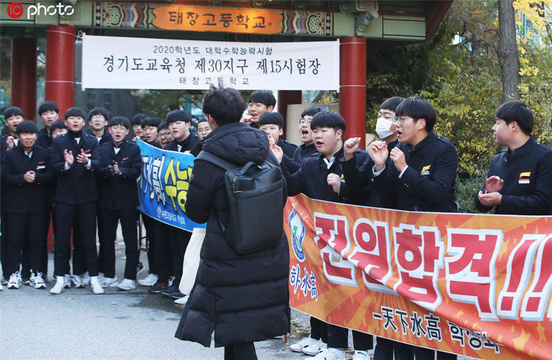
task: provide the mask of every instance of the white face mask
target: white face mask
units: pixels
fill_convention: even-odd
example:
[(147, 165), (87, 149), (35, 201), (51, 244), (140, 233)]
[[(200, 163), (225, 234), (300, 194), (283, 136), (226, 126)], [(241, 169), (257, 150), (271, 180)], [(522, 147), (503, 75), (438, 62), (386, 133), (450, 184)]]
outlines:
[(390, 130), (390, 129), (392, 125), (392, 121), (386, 119), (382, 117), (377, 118), (376, 128), (376, 132), (380, 139), (384, 139), (389, 136), (393, 134), (394, 132)]

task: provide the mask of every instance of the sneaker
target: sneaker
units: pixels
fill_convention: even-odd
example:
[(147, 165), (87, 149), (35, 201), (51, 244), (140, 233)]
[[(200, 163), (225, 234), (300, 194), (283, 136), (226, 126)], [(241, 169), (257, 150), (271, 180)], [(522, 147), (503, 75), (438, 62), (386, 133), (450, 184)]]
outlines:
[(8, 282), (3, 276), (0, 280), (0, 285), (7, 285), (8, 283)]
[(303, 348), (302, 351), (304, 354), (314, 356), (327, 349), (327, 345), (320, 339), (314, 343), (310, 345)]
[(45, 289), (46, 287), (46, 285), (41, 272), (38, 272), (36, 275), (33, 273), (30, 278), (30, 284), (33, 288), (38, 289)]
[(81, 275), (82, 281), (85, 286), (90, 285), (90, 278), (88, 270), (86, 273), (85, 271), (85, 273)]
[(160, 291), (159, 293), (166, 296), (171, 297), (175, 292), (179, 292), (179, 291), (176, 285), (170, 285), (165, 289)]
[(149, 287), (153, 285), (157, 282), (158, 278), (158, 276), (150, 273), (146, 278), (138, 280), (138, 284), (145, 287)]
[(139, 262), (137, 266), (137, 271), (136, 275), (137, 277), (142, 274), (142, 273), (146, 271), (146, 269), (144, 265), (143, 266), (142, 262)]
[(11, 274), (10, 278), (7, 285), (8, 289), (19, 289), (21, 285), (22, 281), (19, 271), (14, 272), (16, 273)]
[(70, 288), (71, 286), (71, 275), (69, 274), (65, 274), (64, 277), (64, 282), (63, 287), (66, 288)]
[(364, 351), (356, 350), (353, 356), (352, 360), (370, 360), (370, 356), (368, 355), (368, 351)]
[(105, 288), (113, 288), (117, 286), (118, 284), (117, 278), (116, 276), (112, 278), (104, 277), (99, 281), (100, 285)]
[(161, 293), (159, 292), (168, 288), (168, 284), (166, 283), (160, 282), (156, 282), (155, 284), (151, 286), (148, 290), (149, 292), (154, 294)]
[(98, 295), (100, 294), (104, 294), (104, 290), (101, 285), (97, 278), (97, 277), (92, 278), (91, 276), (91, 280), (90, 285), (92, 290), (94, 294)]
[(64, 277), (58, 276), (56, 282), (54, 286), (50, 291), (50, 293), (56, 295), (61, 294), (61, 293), (66, 286), (65, 285), (65, 275)]
[(1, 283), (0, 284), (0, 291), (3, 290), (3, 287)]
[(327, 349), (323, 351), (311, 359), (313, 360), (347, 360), (347, 357), (345, 352), (346, 351), (333, 348), (327, 348)]
[(318, 340), (314, 339), (309, 336), (309, 337), (304, 338), (298, 342), (290, 346), (290, 350), (294, 352), (302, 352), (303, 349), (318, 342)]
[(185, 305), (187, 302), (189, 297), (185, 295), (184, 296), (175, 300), (174, 303), (180, 305)]
[(82, 280), (81, 276), (77, 275), (73, 275), (71, 278), (71, 282), (73, 287), (78, 288), (84, 288), (85, 286)]
[(133, 290), (136, 288), (135, 281), (130, 279), (125, 279), (117, 285), (117, 288), (121, 290), (128, 291)]

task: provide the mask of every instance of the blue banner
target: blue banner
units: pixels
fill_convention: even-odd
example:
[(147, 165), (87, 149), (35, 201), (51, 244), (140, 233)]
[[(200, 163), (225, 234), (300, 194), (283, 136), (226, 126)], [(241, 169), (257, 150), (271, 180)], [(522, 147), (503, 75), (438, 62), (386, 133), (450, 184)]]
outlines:
[(205, 224), (197, 224), (188, 218), (185, 211), (185, 207), (191, 174), (195, 157), (188, 154), (165, 150), (152, 146), (145, 142), (138, 140), (137, 143), (141, 150), (141, 155), (143, 163), (142, 174), (138, 182), (138, 186), (140, 205), (138, 210), (154, 219), (175, 227), (192, 232), (195, 227), (205, 228)]

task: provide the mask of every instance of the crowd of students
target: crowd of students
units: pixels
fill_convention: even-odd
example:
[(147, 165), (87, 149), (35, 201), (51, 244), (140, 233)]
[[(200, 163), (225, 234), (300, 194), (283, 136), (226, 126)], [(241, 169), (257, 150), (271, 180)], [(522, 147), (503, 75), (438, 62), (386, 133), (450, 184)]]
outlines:
[[(9, 134), (2, 138), (2, 269), (8, 288), (17, 288), (27, 279), (34, 288), (44, 288), (47, 270), (46, 237), (49, 221), (49, 213), (53, 214), (55, 230), (54, 267), (55, 284), (50, 293), (58, 294), (71, 284), (77, 288), (89, 283), (95, 295), (103, 293), (103, 287), (117, 287), (122, 290), (134, 290), (137, 273), (143, 270), (139, 257), (136, 222), (138, 217), (136, 183), (142, 167), (138, 145), (125, 140), (131, 130), (135, 137), (160, 148), (197, 155), (211, 137), (224, 133), (221, 114), (218, 120), (209, 114), (197, 126), (199, 137), (190, 132), (191, 116), (183, 110), (171, 111), (164, 120), (138, 113), (131, 120), (118, 116), (111, 118), (105, 109), (95, 108), (86, 115), (79, 107), (67, 110), (64, 121), (57, 120), (59, 110), (53, 102), (46, 102), (39, 107), (39, 115), (45, 126), (40, 132), (32, 121), (24, 121), (20, 108), (10, 107), (4, 113)], [(435, 111), (428, 102), (417, 97), (388, 99), (381, 104), (376, 127), (379, 140), (368, 145), (367, 150), (359, 149), (360, 138), (345, 139), (346, 120), (339, 114), (314, 105), (303, 111), (298, 122), (302, 145), (295, 145), (283, 140), (284, 118), (273, 110), (277, 99), (268, 91), (256, 91), (250, 96), (248, 109), (240, 121), (266, 133), (274, 156), (280, 164), (289, 196), (301, 193), (319, 200), (413, 211), (456, 212), (460, 210), (454, 195), (458, 156), (453, 143), (432, 131), (437, 120)], [(501, 105), (496, 112), (496, 123), (491, 130), (497, 143), (506, 148), (492, 160), (483, 188), (473, 198), (481, 212), (495, 211), (501, 214), (552, 215), (552, 150), (536, 141), (531, 134), (535, 122), (531, 111), (523, 102), (513, 101)], [(153, 293), (162, 293), (184, 303), (185, 298), (178, 288), (182, 271), (182, 260), (191, 234), (143, 215), (148, 245), (149, 274), (137, 282)], [(311, 317), (311, 335), (291, 346), (291, 350), (315, 356), (315, 360), (345, 360), (349, 330)], [(375, 359), (432, 359), (435, 351), (379, 338), (375, 350)], [(124, 279), (118, 283), (115, 271), (114, 243), (118, 221), (122, 226), (126, 252)], [(373, 347), (372, 335), (353, 331), (354, 360), (369, 359), (367, 351)], [(72, 276), (69, 265), (71, 230), (73, 234), (73, 257)], [(81, 133), (86, 118), (92, 129), (91, 135)], [(453, 359), (455, 355), (437, 352), (437, 359)], [(96, 255), (96, 217), (100, 248)], [(256, 358), (249, 347), (246, 358)], [(211, 126), (218, 128), (210, 137)]]

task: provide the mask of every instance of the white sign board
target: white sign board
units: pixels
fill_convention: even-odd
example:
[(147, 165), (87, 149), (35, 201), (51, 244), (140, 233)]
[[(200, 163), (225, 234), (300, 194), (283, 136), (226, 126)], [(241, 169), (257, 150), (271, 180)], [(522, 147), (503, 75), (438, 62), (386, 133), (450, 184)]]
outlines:
[(339, 41), (267, 43), (222, 42), (120, 37), (92, 36), (84, 36), (82, 50), (82, 88), (143, 89), (208, 89), (210, 84), (217, 84), (221, 78), (225, 86), (230, 86), (242, 90), (272, 89), (287, 90), (337, 90), (339, 86)]

